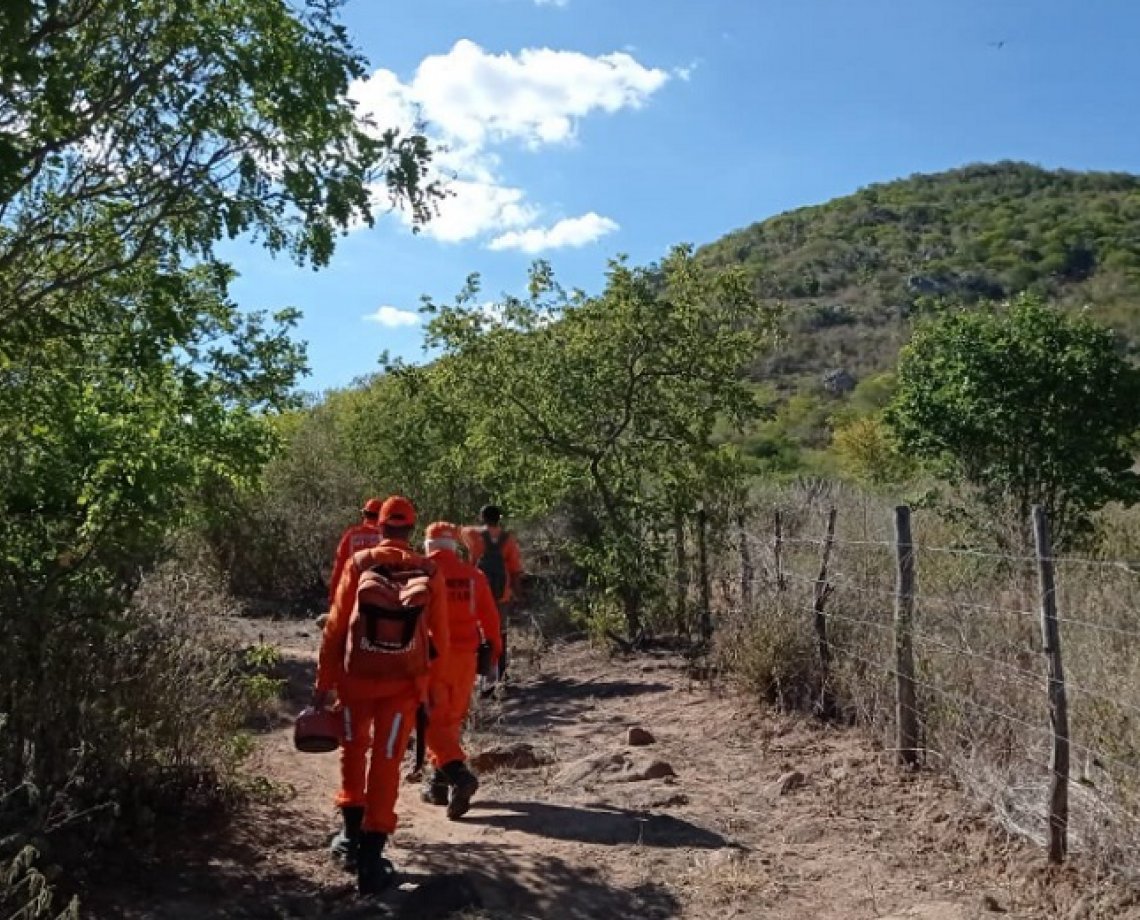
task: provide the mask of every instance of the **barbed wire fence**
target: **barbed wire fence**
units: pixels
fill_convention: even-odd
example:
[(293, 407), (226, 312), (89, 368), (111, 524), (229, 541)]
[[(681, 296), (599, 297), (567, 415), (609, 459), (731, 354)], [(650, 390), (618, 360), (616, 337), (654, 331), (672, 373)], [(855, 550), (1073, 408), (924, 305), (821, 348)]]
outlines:
[(1045, 511), (1033, 509), (1034, 553), (1018, 555), (923, 542), (923, 526), (914, 527), (909, 507), (895, 508), (893, 522), (862, 520), (853, 539), (836, 527), (837, 510), (824, 506), (809, 513), (778, 511), (733, 522), (736, 563), (722, 579), (721, 593), (749, 618), (748, 628), (761, 631), (779, 619), (799, 630), (821, 679), (817, 709), (871, 724), (902, 765), (948, 768), (993, 809), (1007, 829), (1040, 842), (1052, 863), (1064, 863), (1072, 846), (1116, 866), (1140, 866), (1140, 561), (1054, 555)]

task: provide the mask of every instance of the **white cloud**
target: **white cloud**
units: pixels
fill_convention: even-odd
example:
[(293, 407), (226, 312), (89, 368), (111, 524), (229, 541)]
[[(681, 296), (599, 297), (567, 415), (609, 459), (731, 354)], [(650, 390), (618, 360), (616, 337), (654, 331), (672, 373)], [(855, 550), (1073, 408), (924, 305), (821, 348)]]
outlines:
[(535, 5), (540, 6), (552, 6), (562, 8), (569, 6), (569, 0), (534, 0)]
[(368, 314), (363, 317), (366, 321), (373, 322), (388, 328), (408, 327), (418, 325), (420, 320), (418, 313), (401, 309), (387, 305), (382, 305), (374, 313)]
[(694, 73), (702, 63), (700, 59), (695, 59), (687, 65), (681, 66), (674, 68), (672, 72), (675, 77), (683, 82), (690, 82)]
[(579, 217), (563, 219), (549, 227), (530, 227), (505, 233), (492, 240), (488, 248), (495, 250), (517, 250), (528, 253), (537, 253), (552, 249), (583, 246), (596, 241), (602, 237), (618, 230), (620, 226), (611, 219), (592, 212)]
[(412, 97), (422, 105), (425, 118), (448, 138), (479, 146), (498, 141), (519, 141), (533, 148), (572, 140), (579, 120), (596, 111), (613, 113), (625, 108), (638, 108), (670, 78), (666, 71), (644, 66), (628, 53), (618, 52), (594, 57), (574, 51), (558, 51), (546, 48), (525, 49), (516, 54), (491, 54), (470, 40), (459, 40), (448, 53), (423, 59), (410, 86)]
[[(578, 52), (538, 48), (495, 54), (466, 39), (458, 41), (447, 53), (426, 57), (406, 84), (390, 71), (378, 70), (368, 78), (355, 81), (350, 91), (361, 112), (381, 127), (411, 128), (420, 115), (427, 124), (427, 133), (440, 150), (433, 164), (439, 173), (455, 177), (448, 185), (454, 194), (440, 205), (441, 214), (426, 226), (425, 233), (445, 242), (459, 242), (494, 233), (505, 239), (525, 230), (534, 230), (534, 240), (568, 225), (561, 233), (584, 233), (574, 222), (609, 220), (593, 214), (556, 223), (547, 230), (536, 226), (542, 209), (527, 199), (527, 193), (502, 177), (499, 149), (512, 145), (531, 151), (575, 141), (580, 121), (593, 114), (637, 109), (672, 78), (666, 70), (644, 66), (626, 51), (594, 56)], [(560, 5), (568, 0), (543, 0)], [(616, 224), (593, 237), (616, 229)]]
[(439, 216), (434, 217), (427, 229), (428, 233), (443, 242), (463, 242), (476, 237), (490, 229), (496, 230), (529, 226), (538, 216), (538, 209), (525, 201), (525, 193), (520, 189), (498, 184), (494, 181), (459, 179), (449, 184), (453, 195), (441, 204)]

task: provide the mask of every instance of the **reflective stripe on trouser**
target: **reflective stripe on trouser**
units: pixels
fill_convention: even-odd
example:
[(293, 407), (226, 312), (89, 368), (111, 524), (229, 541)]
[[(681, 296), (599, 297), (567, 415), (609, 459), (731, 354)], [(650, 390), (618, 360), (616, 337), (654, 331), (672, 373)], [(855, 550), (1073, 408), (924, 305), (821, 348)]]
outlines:
[(461, 744), (462, 727), (467, 714), (477, 675), (477, 655), (475, 651), (452, 651), (447, 672), (434, 677), (431, 692), (432, 706), (426, 734), (428, 755), (432, 764), (438, 767), (455, 760), (465, 760), (466, 756)]
[(392, 834), (397, 824), (395, 809), (400, 783), (400, 768), (415, 721), (415, 713), (418, 703), (416, 696), (402, 695), (393, 697), (361, 701), (345, 707), (346, 725), (350, 731), (341, 747), (341, 788), (336, 799), (337, 806), (361, 805), (365, 807), (363, 830)]

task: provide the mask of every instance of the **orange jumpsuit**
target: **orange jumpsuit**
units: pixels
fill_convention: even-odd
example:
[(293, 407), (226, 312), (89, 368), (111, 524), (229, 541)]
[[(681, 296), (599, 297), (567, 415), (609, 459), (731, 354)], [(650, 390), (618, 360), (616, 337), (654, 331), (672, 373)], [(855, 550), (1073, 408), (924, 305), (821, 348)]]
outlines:
[(374, 546), (380, 542), (381, 536), (378, 525), (369, 523), (363, 523), (348, 528), (344, 533), (337, 547), (334, 565), (329, 584), (329, 603), (331, 608), (345, 565), (357, 551)]
[[(335, 689), (345, 716), (346, 737), (341, 746), (341, 787), (335, 800), (338, 806), (365, 806), (363, 830), (391, 835), (398, 824), (395, 810), (400, 780), (400, 768), (420, 703), (426, 700), (430, 679), (385, 681), (363, 679), (345, 674), (344, 661), (349, 626), (361, 573), (375, 564), (409, 562), (431, 566), (430, 561), (412, 551), (406, 543), (383, 539), (377, 546), (354, 553), (343, 571), (322, 637), (316, 684), (318, 694)], [(447, 669), (450, 644), (446, 589), (442, 574), (437, 570), (431, 577), (431, 599), (424, 614), (436, 655), (431, 669)]]
[[(512, 533), (508, 533), (506, 540), (500, 545), (507, 577), (502, 595), (496, 599), (500, 607), (512, 600), (514, 593), (512, 589), (514, 582), (524, 570), (517, 541)], [(484, 551), (483, 527), (467, 527), (462, 532), (463, 541), (466, 546), (470, 563), (476, 566)], [(495, 536), (502, 539), (501, 529)]]
[(438, 567), (446, 583), (450, 641), (449, 663), (445, 669), (433, 669), (430, 694), (432, 705), (426, 736), (428, 753), (432, 764), (438, 768), (453, 761), (466, 761), (466, 756), (461, 744), (462, 726), (467, 714), (477, 675), (477, 651), (484, 635), (491, 645), (493, 661), (498, 661), (502, 653), (500, 618), (490, 586), (482, 572), (459, 557), (452, 549), (439, 549), (428, 556)]

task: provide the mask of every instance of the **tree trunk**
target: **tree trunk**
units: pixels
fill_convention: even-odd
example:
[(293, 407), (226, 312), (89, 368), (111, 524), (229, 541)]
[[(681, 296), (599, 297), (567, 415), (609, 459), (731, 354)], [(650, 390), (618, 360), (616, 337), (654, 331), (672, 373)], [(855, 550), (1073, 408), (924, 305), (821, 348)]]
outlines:
[(622, 591), (622, 600), (628, 637), (630, 641), (636, 644), (640, 638), (642, 633), (641, 610), (641, 592), (635, 589)]
[(684, 512), (679, 507), (675, 512), (674, 526), (675, 566), (675, 577), (676, 629), (678, 633), (686, 633), (688, 628), (688, 601), (689, 579), (688, 575), (685, 524)]

